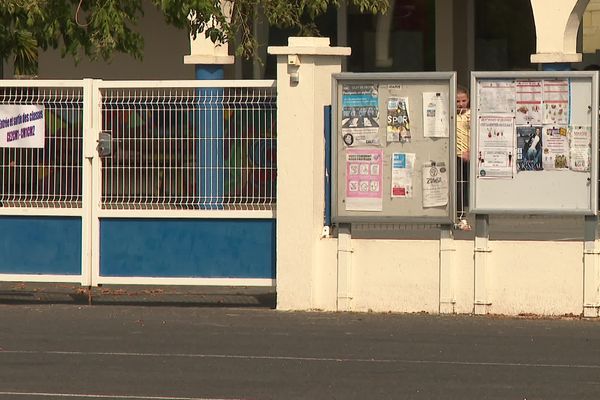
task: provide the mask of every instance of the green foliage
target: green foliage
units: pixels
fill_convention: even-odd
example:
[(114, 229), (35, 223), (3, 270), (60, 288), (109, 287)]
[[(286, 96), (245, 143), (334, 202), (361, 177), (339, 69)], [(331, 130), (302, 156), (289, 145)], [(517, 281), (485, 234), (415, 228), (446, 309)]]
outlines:
[[(0, 0), (0, 57), (4, 60), (14, 58), (15, 74), (33, 75), (37, 73), (37, 63), (38, 49), (60, 49), (63, 56), (70, 55), (77, 61), (81, 56), (109, 61), (115, 52), (126, 53), (141, 59), (143, 48), (143, 38), (135, 29), (136, 22), (143, 16), (142, 0)], [(231, 11), (223, 13), (222, 0), (144, 0), (152, 3), (164, 14), (166, 22), (176, 27), (188, 30), (193, 35), (204, 34), (216, 43), (230, 43), (235, 49), (237, 55), (249, 57), (257, 50), (257, 43), (252, 33), (252, 25), (256, 21), (258, 9), (262, 10), (269, 24), (276, 26), (296, 29), (299, 35), (318, 35), (314, 19), (325, 12), (330, 7), (338, 7), (341, 0), (235, 0), (233, 8), (229, 2), (224, 8)], [(346, 0), (363, 12), (368, 13), (385, 12), (389, 0)]]
[(133, 30), (136, 20), (142, 15), (141, 0), (95, 0), (91, 1), (67, 0), (1, 0), (0, 5), (0, 57), (5, 60), (14, 56), (15, 74), (33, 75), (37, 73), (37, 49), (60, 48), (63, 56), (70, 55), (77, 60), (83, 55), (93, 59), (101, 58), (108, 60), (115, 51), (124, 52), (139, 58), (142, 53), (143, 41), (141, 35)]

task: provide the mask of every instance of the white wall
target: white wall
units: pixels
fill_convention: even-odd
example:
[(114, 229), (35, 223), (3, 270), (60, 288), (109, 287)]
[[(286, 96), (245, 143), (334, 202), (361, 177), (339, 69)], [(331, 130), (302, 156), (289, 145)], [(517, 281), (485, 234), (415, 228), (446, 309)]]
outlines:
[[(488, 312), (492, 314), (516, 315), (523, 314), (550, 315), (581, 315), (583, 308), (583, 243), (576, 241), (527, 241), (491, 240), (489, 244), (487, 275), (489, 307)], [(350, 286), (350, 311), (367, 312), (417, 312), (438, 313), (440, 309), (440, 246), (437, 240), (425, 240), (353, 239)], [(319, 266), (313, 277), (313, 284), (310, 289), (315, 292), (312, 301), (286, 308), (299, 309), (336, 310), (337, 268), (337, 237), (317, 240), (321, 243), (317, 262)], [(474, 308), (474, 245), (472, 240), (453, 240), (455, 251), (451, 279), (454, 286), (455, 313), (472, 313)], [(286, 287), (292, 293), (296, 292), (291, 288)]]
[(351, 310), (360, 311), (384, 311), (422, 312), (437, 313), (439, 308), (439, 242), (435, 241), (413, 240), (385, 240), (361, 239), (352, 241), (352, 247), (354, 251), (352, 260), (351, 299)]
[[(584, 243), (586, 226), (583, 217), (489, 217), (490, 239), (487, 246), (475, 250), (475, 233), (455, 232), (455, 238), (441, 240), (441, 231), (433, 229), (412, 232), (407, 227), (401, 232), (390, 232), (388, 227), (381, 233), (371, 226), (372, 232), (356, 231), (354, 235), (336, 232), (330, 237), (323, 233), (324, 195), (323, 105), (331, 104), (331, 74), (338, 72), (347, 48), (332, 48), (326, 39), (290, 39), (290, 46), (269, 48), (270, 53), (278, 55), (278, 140), (277, 273), (278, 308), (282, 310), (322, 310), (392, 312), (438, 312), (507, 314), (574, 315), (598, 316), (600, 305), (600, 244), (589, 237), (584, 261)], [(291, 79), (294, 72), (300, 73), (298, 84)], [(475, 228), (475, 221), (472, 215), (469, 223)]]

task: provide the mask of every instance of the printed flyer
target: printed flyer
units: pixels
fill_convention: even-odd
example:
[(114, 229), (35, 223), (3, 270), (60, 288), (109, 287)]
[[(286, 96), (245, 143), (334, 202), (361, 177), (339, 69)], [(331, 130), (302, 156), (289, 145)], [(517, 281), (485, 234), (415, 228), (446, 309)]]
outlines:
[(432, 92), (423, 92), (423, 125), (424, 137), (449, 137), (449, 123), (448, 112), (449, 108), (448, 97), (446, 93)]
[(544, 170), (568, 170), (569, 166), (568, 156), (569, 154), (569, 144), (566, 127), (544, 126), (543, 129), (542, 164)]
[(423, 165), (422, 171), (423, 177), (423, 208), (446, 206), (448, 203), (448, 170), (443, 162), (428, 162)]
[(513, 157), (515, 132), (514, 127), (514, 119), (513, 115), (480, 115), (478, 122), (478, 176), (482, 178), (513, 178)]
[(571, 170), (579, 172), (589, 172), (591, 163), (591, 139), (592, 141), (591, 132), (591, 127), (571, 127), (569, 130), (569, 166)]
[(382, 211), (383, 190), (382, 192), (383, 175), (382, 171), (383, 165), (383, 149), (346, 149), (346, 195), (345, 204), (346, 210), (353, 211)]
[(566, 125), (569, 123), (569, 82), (566, 78), (562, 80), (543, 80), (543, 124)]
[(45, 107), (42, 105), (0, 105), (0, 148), (44, 148), (45, 138)]
[(517, 136), (517, 172), (524, 171), (538, 171), (543, 169), (542, 164), (542, 126), (519, 126), (516, 128)]
[(380, 146), (379, 129), (379, 115), (378, 90), (377, 85), (344, 85), (342, 89), (342, 135), (345, 145), (349, 147), (369, 145)]
[(409, 102), (407, 97), (389, 97), (387, 105), (387, 142), (404, 142), (410, 140), (411, 136), (410, 130), (409, 107)]
[(413, 153), (392, 153), (392, 171), (391, 194), (391, 198), (412, 198), (413, 184), (413, 175), (416, 155)]
[(542, 87), (542, 81), (538, 80), (516, 80), (516, 125), (540, 125), (542, 122), (542, 102), (543, 98)]
[(515, 106), (515, 82), (512, 80), (480, 80), (478, 83), (478, 110), (482, 113), (510, 113), (514, 112)]

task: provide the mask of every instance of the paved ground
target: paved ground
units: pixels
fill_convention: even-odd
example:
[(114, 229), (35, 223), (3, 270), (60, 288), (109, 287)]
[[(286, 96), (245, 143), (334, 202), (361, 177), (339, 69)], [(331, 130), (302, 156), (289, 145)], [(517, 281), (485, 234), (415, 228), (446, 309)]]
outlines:
[(275, 288), (245, 287), (167, 286), (117, 285), (106, 285), (89, 289), (78, 284), (60, 283), (38, 283), (0, 282), (0, 304), (65, 304), (98, 305), (190, 306), (199, 307), (257, 307), (276, 308)]
[(372, 399), (600, 399), (600, 321), (569, 319), (556, 320), (461, 316), (281, 312), (263, 307), (203, 307), (194, 302), (154, 302), (150, 305), (120, 305), (108, 302), (91, 306), (74, 302), (54, 303), (49, 301), (5, 302), (0, 292), (0, 400), (59, 399)]

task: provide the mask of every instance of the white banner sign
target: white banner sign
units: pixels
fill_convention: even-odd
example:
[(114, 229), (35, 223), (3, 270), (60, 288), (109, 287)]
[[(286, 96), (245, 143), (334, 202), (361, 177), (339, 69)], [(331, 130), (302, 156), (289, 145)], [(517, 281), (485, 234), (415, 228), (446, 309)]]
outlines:
[(45, 136), (45, 114), (43, 105), (0, 105), (0, 148), (8, 147), (11, 148), (43, 148)]

